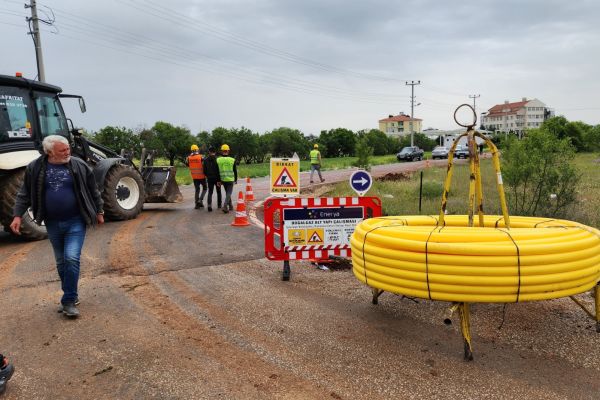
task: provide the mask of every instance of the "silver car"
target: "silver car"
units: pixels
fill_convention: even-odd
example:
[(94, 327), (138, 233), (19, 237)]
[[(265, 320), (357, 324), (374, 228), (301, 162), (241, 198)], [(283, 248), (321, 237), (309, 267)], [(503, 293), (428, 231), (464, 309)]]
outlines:
[(442, 146), (436, 146), (432, 151), (432, 158), (435, 159), (447, 159), (449, 151), (446, 147)]

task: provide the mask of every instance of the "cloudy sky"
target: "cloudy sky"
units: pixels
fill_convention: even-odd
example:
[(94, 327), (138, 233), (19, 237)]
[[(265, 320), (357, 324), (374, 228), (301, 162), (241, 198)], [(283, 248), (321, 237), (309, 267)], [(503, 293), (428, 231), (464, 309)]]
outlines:
[[(415, 117), (422, 118), (424, 127), (456, 129), (452, 116), (455, 106), (472, 101), (468, 95), (477, 95), (478, 113), (506, 100), (518, 101), (523, 97), (540, 99), (562, 116), (592, 124), (600, 124), (600, 2), (596, 0), (459, 1), (409, 0), (253, 0), (104, 0), (100, 1), (42, 0), (38, 2), (41, 18), (54, 20), (53, 26), (42, 25), (42, 42), (47, 81), (62, 87), (66, 93), (84, 95), (89, 111), (82, 115), (74, 104), (65, 107), (76, 125), (94, 131), (104, 126), (149, 127), (160, 120), (188, 127), (194, 133), (215, 128), (245, 126), (260, 133), (282, 126), (300, 129), (306, 134), (318, 134), (321, 130), (342, 127), (354, 130), (377, 127), (377, 121), (389, 114), (410, 113), (410, 88), (405, 81), (422, 81), (415, 89), (416, 100)], [(18, 70), (31, 79), (37, 75), (34, 48), (24, 19), (29, 12), (19, 0), (0, 0), (0, 74), (13, 74)]]

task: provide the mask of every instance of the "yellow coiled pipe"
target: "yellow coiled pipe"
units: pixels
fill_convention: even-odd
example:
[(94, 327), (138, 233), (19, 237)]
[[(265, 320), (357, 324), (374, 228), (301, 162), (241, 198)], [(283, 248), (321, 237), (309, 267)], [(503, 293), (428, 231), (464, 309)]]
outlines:
[(353, 271), (357, 279), (374, 288), (399, 294), (435, 300), (457, 302), (519, 302), (551, 299), (574, 295), (592, 289), (600, 279), (600, 230), (572, 221), (543, 218), (510, 216), (510, 229), (505, 228), (503, 216), (485, 216), (483, 227), (469, 227), (468, 215), (445, 216), (442, 224), (437, 216), (418, 216), (384, 217), (368, 219), (358, 224), (351, 238)]

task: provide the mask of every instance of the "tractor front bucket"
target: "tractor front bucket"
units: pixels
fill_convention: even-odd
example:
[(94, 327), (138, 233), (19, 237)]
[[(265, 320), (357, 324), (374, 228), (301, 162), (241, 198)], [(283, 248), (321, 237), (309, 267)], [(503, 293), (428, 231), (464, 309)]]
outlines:
[(171, 203), (183, 202), (183, 197), (176, 182), (176, 168), (171, 166), (144, 166), (141, 171), (145, 186), (146, 199), (145, 200), (146, 203), (162, 203), (166, 202)]

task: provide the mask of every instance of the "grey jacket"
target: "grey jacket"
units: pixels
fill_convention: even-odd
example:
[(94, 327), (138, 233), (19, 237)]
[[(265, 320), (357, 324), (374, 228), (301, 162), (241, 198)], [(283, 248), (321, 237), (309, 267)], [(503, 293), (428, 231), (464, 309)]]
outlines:
[[(44, 182), (47, 163), (47, 156), (43, 155), (29, 164), (26, 169), (23, 185), (18, 193), (13, 211), (13, 216), (22, 216), (31, 206), (35, 222), (41, 224), (45, 217), (44, 196)], [(73, 177), (74, 188), (77, 201), (81, 215), (87, 225), (93, 225), (97, 223), (96, 214), (103, 212), (103, 202), (92, 171), (90, 167), (82, 160), (72, 156), (67, 166)]]

